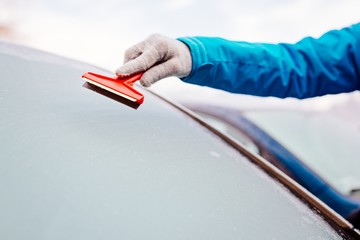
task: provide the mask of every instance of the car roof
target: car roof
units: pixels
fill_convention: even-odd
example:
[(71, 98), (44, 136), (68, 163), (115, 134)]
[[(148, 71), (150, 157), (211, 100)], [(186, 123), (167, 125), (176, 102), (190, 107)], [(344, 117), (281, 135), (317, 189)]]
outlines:
[(0, 175), (0, 191), (4, 194), (0, 199), (0, 237), (36, 239), (80, 239), (114, 239), (261, 239), (274, 238), (278, 239), (305, 238), (337, 239), (341, 238), (323, 219), (266, 174), (218, 137), (180, 111), (147, 90), (137, 86), (145, 95), (145, 103), (136, 110), (88, 90), (82, 86), (81, 74), (87, 71), (112, 74), (95, 67), (33, 50), (0, 42), (0, 67), (1, 77), (0, 100), (0, 144), (1, 148)]

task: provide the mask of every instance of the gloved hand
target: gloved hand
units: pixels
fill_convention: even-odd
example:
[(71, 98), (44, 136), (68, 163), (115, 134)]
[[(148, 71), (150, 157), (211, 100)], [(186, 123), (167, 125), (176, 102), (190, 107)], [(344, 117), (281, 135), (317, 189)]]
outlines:
[(191, 54), (187, 45), (180, 41), (157, 34), (153, 34), (143, 41), (133, 46), (126, 50), (124, 58), (124, 65), (120, 67), (116, 70), (116, 75), (123, 77), (131, 75), (135, 73), (145, 71), (140, 80), (140, 83), (147, 88), (160, 79), (171, 76), (184, 77), (188, 76), (191, 72), (192, 64)]

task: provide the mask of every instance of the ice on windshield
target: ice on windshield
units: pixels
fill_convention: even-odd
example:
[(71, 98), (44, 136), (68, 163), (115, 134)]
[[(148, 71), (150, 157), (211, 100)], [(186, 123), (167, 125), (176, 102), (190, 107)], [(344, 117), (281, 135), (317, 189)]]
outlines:
[(206, 239), (342, 239), (327, 223), (286, 190), (221, 140), (187, 117), (142, 88), (146, 102), (136, 111), (82, 87), (81, 73), (95, 69), (89, 66), (83, 69), (74, 68), (47, 62), (41, 62), (0, 54), (0, 68), (2, 83), (0, 90), (0, 141), (1, 151), (0, 172), (0, 190), (3, 194), (0, 200), (0, 238), (29, 239)]

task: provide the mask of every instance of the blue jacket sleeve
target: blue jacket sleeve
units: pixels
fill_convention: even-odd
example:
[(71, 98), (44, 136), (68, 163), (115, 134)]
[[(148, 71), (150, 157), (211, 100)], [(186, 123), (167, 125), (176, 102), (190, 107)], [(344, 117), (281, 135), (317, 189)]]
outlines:
[(263, 96), (290, 97), (303, 98), (343, 92), (348, 92), (360, 89), (360, 23), (340, 30), (333, 30), (316, 39), (308, 37), (294, 44), (281, 43), (277, 44), (254, 43), (231, 41), (219, 38), (205, 37), (187, 37), (178, 39), (187, 44), (191, 51), (193, 63), (190, 75), (182, 80), (190, 83), (217, 88), (232, 92)]

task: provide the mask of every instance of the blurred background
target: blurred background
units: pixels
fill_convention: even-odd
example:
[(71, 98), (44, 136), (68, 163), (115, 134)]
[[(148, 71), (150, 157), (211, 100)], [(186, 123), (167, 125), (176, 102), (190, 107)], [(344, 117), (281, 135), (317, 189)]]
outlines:
[[(218, 36), (235, 40), (263, 42), (295, 42), (308, 35), (316, 37), (331, 29), (344, 27), (360, 21), (360, 2), (356, 0), (254, 0), (138, 0), (56, 0), (0, 0), (0, 39), (33, 47), (67, 57), (87, 62), (113, 71), (122, 64), (123, 54), (128, 47), (142, 40), (152, 33), (159, 33), (173, 37), (196, 35)], [(233, 95), (212, 90), (186, 85), (175, 79), (160, 82), (151, 88), (173, 98), (185, 96), (190, 99), (195, 96), (191, 91), (204, 91), (208, 94), (224, 94), (231, 97)], [(319, 104), (328, 108), (325, 102), (332, 101), (327, 99)], [(335, 98), (343, 99), (341, 96)]]

